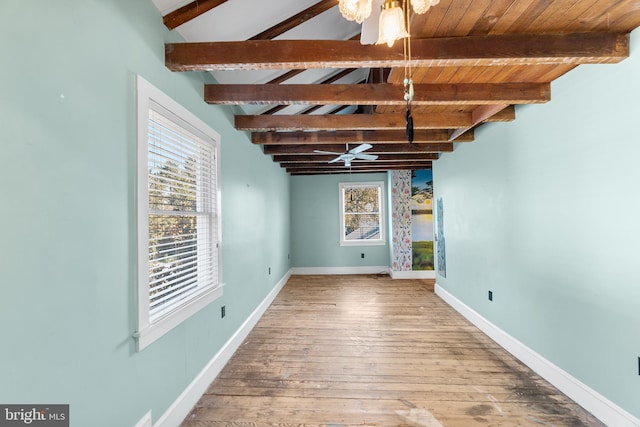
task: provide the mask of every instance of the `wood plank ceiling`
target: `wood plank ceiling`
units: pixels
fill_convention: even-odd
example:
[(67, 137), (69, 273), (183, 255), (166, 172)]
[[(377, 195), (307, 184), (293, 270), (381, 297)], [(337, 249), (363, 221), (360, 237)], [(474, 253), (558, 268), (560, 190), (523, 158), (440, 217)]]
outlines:
[[(360, 44), (360, 26), (339, 16), (337, 0), (277, 0), (253, 3), (249, 0), (200, 0), (186, 3), (182, 0), (154, 0), (168, 28), (179, 32), (186, 42), (165, 44), (165, 65), (174, 72), (197, 71), (211, 73), (217, 83), (205, 85), (203, 97), (209, 104), (236, 105), (235, 128), (251, 132), (251, 140), (291, 174), (357, 173), (404, 169), (428, 169), (441, 153), (452, 152), (459, 143), (473, 143), (475, 128), (515, 120), (515, 105), (543, 103), (551, 101), (551, 82), (581, 64), (610, 64), (624, 60), (629, 54), (629, 32), (640, 25), (640, 0), (442, 0), (425, 14), (411, 17), (413, 79), (416, 91), (412, 109), (415, 130), (413, 143), (408, 143), (405, 128), (406, 104), (402, 97), (405, 66), (401, 41), (392, 46)], [(353, 161), (348, 168), (341, 162), (327, 163), (337, 156), (313, 153), (315, 149), (341, 153), (364, 142), (374, 145), (367, 153), (379, 155), (377, 161)]]

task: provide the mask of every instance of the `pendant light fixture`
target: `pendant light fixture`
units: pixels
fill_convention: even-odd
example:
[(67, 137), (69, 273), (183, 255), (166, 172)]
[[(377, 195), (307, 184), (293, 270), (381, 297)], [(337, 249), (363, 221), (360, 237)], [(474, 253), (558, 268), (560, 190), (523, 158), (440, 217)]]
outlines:
[[(403, 38), (403, 57), (405, 66), (404, 73), (404, 99), (406, 103), (406, 136), (409, 143), (413, 143), (414, 135), (414, 127), (411, 104), (414, 97), (414, 89), (412, 77), (411, 38), (409, 3), (416, 14), (425, 14), (429, 8), (438, 4), (440, 0), (384, 0), (379, 19), (379, 32), (376, 44), (386, 44), (391, 48), (395, 41)], [(372, 7), (372, 0), (339, 0), (339, 9), (345, 18), (360, 23), (370, 15)]]
[[(339, 0), (339, 9), (343, 17), (348, 20), (361, 23), (371, 15), (373, 0)], [(405, 16), (399, 1), (389, 0), (385, 0), (380, 18), (381, 27), (382, 29), (383, 15), (390, 16), (384, 18), (386, 25), (385, 34), (394, 34), (400, 38), (393, 39), (396, 40), (405, 36), (400, 37), (402, 30), (405, 27), (403, 19), (403, 26), (397, 18), (398, 12), (396, 9), (401, 9), (400, 14)], [(408, 0), (416, 14), (423, 14), (427, 12), (429, 8), (438, 4), (440, 0)], [(390, 36), (386, 36), (383, 42), (379, 37), (377, 44), (389, 43), (388, 41)]]
[(343, 17), (348, 20), (358, 22), (356, 23), (361, 23), (368, 17), (369, 17), (372, 11), (372, 0), (339, 0), (339, 9)]
[(405, 24), (405, 15), (399, 1), (393, 0), (385, 0), (379, 20), (379, 35), (376, 44), (386, 44), (390, 47), (392, 47), (395, 41), (409, 36)]
[(429, 8), (438, 4), (440, 0), (411, 0), (411, 4), (413, 9), (416, 14), (423, 14), (427, 12)]

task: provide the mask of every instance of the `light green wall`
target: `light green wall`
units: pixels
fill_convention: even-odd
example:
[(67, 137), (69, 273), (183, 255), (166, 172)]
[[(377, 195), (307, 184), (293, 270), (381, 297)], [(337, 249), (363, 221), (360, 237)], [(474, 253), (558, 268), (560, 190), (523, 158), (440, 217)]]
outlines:
[[(70, 403), (72, 427), (131, 427), (151, 408), (156, 421), (289, 269), (289, 177), (251, 144), (246, 134), (234, 131), (231, 111), (203, 103), (203, 74), (170, 72), (164, 66), (164, 42), (177, 38), (163, 27), (161, 16), (150, 0), (1, 0), (0, 5), (0, 57), (4, 59), (0, 71), (1, 186), (0, 195), (0, 403)], [(135, 122), (135, 77), (137, 73), (186, 107), (221, 134), (224, 296), (141, 352), (136, 352), (132, 335), (136, 328)], [(220, 320), (220, 304), (226, 304), (227, 318)]]
[[(385, 198), (389, 196), (387, 173), (378, 174), (354, 174), (303, 176), (291, 176), (291, 231), (292, 267), (351, 267), (390, 266), (389, 245), (371, 246), (340, 246), (339, 182), (356, 182), (383, 181), (385, 185)], [(387, 243), (389, 234), (388, 222), (385, 217)], [(365, 259), (361, 258), (361, 253), (365, 253)]]
[[(447, 264), (447, 278), (437, 277), (439, 284), (489, 320), (561, 368), (634, 415), (640, 418), (640, 377), (637, 372), (640, 353), (640, 271), (638, 267), (640, 234), (640, 145), (637, 138), (640, 106), (640, 31), (632, 34), (632, 57), (617, 65), (582, 66), (552, 84), (552, 100), (548, 104), (517, 108), (516, 122), (485, 125), (476, 133), (476, 142), (457, 145), (453, 153), (444, 155), (434, 164), (435, 198), (443, 198)], [(493, 290), (494, 302), (488, 302), (487, 290)]]

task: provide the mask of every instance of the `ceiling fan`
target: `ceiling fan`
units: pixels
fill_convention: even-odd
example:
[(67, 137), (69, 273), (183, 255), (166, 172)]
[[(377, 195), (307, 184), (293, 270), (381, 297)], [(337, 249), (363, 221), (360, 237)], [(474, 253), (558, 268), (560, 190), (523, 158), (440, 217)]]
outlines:
[(349, 151), (349, 146), (350, 145), (346, 144), (346, 151), (343, 153), (330, 152), (319, 150), (314, 150), (315, 153), (322, 154), (330, 154), (338, 156), (327, 163), (332, 163), (340, 161), (344, 162), (346, 167), (351, 167), (351, 162), (356, 159), (373, 161), (379, 157), (376, 155), (362, 153), (367, 150), (373, 147), (372, 144), (364, 143), (350, 150)]

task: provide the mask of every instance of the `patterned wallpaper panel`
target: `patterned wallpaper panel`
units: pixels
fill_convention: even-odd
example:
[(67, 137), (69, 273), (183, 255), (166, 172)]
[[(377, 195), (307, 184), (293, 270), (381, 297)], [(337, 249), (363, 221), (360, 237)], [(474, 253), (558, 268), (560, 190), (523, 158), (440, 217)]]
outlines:
[(405, 171), (391, 171), (391, 178), (392, 228), (391, 232), (393, 249), (392, 271), (412, 271), (412, 249), (411, 226), (411, 170)]

